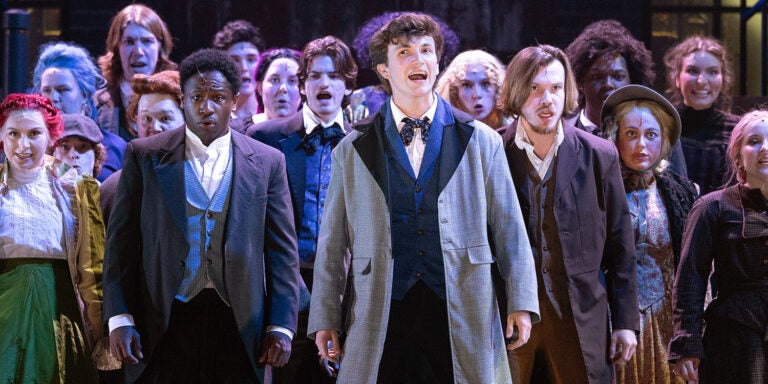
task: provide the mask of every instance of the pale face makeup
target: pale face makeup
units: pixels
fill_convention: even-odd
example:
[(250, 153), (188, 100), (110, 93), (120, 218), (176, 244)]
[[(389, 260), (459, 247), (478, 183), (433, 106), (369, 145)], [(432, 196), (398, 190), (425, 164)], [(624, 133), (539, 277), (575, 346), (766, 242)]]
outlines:
[(495, 107), (495, 101), (497, 86), (490, 81), (487, 75), (487, 70), (485, 66), (481, 64), (471, 64), (466, 66), (465, 71), (465, 77), (461, 81), (458, 87), (458, 96), (464, 110), (478, 120), (483, 120), (492, 112)]
[(658, 121), (647, 107), (635, 107), (624, 115), (618, 123), (619, 127), (617, 137), (617, 146), (621, 158), (626, 167), (636, 171), (641, 172), (649, 170), (658, 162), (661, 155), (663, 138), (661, 128)]
[(54, 106), (63, 113), (72, 114), (82, 114), (87, 101), (71, 71), (66, 68), (50, 67), (45, 70), (41, 76), (41, 88), (40, 93), (51, 100)]

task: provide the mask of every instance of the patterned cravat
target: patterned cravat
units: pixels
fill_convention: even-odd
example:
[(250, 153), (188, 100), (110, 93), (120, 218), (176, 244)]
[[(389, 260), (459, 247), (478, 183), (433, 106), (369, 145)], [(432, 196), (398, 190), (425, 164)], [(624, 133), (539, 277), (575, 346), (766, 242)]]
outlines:
[(344, 131), (339, 127), (338, 123), (334, 123), (333, 125), (325, 128), (321, 125), (316, 126), (313, 130), (302, 139), (301, 146), (306, 150), (309, 155), (314, 154), (315, 151), (323, 145), (330, 142), (332, 147), (336, 145), (345, 135)]
[(422, 140), (426, 143), (428, 139), (430, 128), (430, 122), (428, 117), (425, 117), (423, 120), (406, 117), (401, 120), (406, 124), (402, 128), (399, 135), (405, 147), (409, 146), (413, 139), (413, 136), (416, 128), (420, 129), (421, 135)]

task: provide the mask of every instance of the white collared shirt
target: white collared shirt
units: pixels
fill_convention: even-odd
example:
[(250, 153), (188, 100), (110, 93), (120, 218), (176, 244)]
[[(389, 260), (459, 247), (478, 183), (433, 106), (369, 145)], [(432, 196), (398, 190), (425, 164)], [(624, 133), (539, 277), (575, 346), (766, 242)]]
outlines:
[(579, 120), (587, 132), (592, 133), (598, 128), (598, 125), (592, 122), (586, 115), (586, 109), (582, 108), (579, 114)]
[(344, 121), (342, 111), (340, 108), (334, 118), (327, 122), (323, 122), (309, 107), (305, 102), (302, 107), (303, 121), (306, 134), (310, 134), (318, 124), (326, 128), (331, 126), (336, 122), (340, 128), (344, 131)]
[(231, 132), (228, 130), (226, 134), (216, 139), (207, 146), (205, 146), (197, 135), (195, 135), (187, 126), (185, 134), (185, 158), (190, 164), (198, 180), (201, 184), (206, 192), (209, 198), (213, 197), (223, 178), (230, 160), (231, 154)]
[[(195, 135), (187, 126), (185, 134), (185, 160), (189, 162), (197, 177), (209, 197), (212, 197), (220, 185), (232, 156), (231, 131), (228, 130), (226, 134), (214, 140), (209, 146), (205, 146), (197, 135)], [(135, 326), (133, 316), (129, 314), (120, 314), (110, 318), (108, 322), (109, 332), (119, 327), (126, 326)], [(292, 330), (279, 326), (269, 325), (266, 332), (275, 331), (285, 334), (292, 339), (294, 335)], [(206, 284), (206, 288), (212, 288), (213, 284)]]
[(534, 147), (527, 134), (526, 127), (528, 124), (521, 116), (518, 120), (518, 125), (514, 141), (518, 148), (525, 150), (529, 160), (541, 179), (545, 177), (548, 170), (557, 153), (559, 147), (564, 139), (562, 120), (558, 121), (558, 126), (555, 135), (555, 141), (543, 159), (539, 158), (534, 151)]
[[(418, 178), (419, 171), (422, 161), (426, 146), (426, 142), (422, 140), (420, 132), (414, 134), (412, 142), (407, 146), (405, 148), (408, 157), (414, 171), (414, 175)], [(398, 134), (406, 124), (402, 121), (404, 117), (408, 117), (395, 103), (393, 98), (390, 98), (390, 104), (394, 122), (396, 123)], [(434, 118), (438, 102), (438, 96), (433, 93), (433, 102), (429, 109), (421, 116), (417, 119), (423, 119), (428, 118), (431, 125), (434, 121)]]

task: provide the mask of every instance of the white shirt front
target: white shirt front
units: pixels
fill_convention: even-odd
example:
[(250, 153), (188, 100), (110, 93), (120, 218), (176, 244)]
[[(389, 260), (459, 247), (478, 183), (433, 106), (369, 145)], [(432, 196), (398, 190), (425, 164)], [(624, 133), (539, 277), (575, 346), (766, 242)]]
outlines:
[(324, 128), (331, 127), (335, 122), (344, 131), (344, 121), (342, 111), (340, 108), (334, 118), (327, 122), (323, 122), (309, 107), (305, 102), (302, 107), (303, 121), (306, 134), (310, 134), (319, 124)]
[(525, 150), (528, 158), (530, 162), (538, 174), (540, 179), (544, 178), (552, 162), (556, 156), (558, 149), (564, 138), (562, 123), (562, 119), (559, 123), (555, 135), (555, 141), (543, 159), (538, 157), (535, 153), (533, 144), (527, 134), (526, 127), (527, 124), (522, 117), (518, 120), (518, 124), (514, 141), (518, 148)]
[(209, 198), (212, 198), (222, 181), (231, 157), (231, 132), (227, 129), (227, 133), (216, 139), (207, 146), (204, 145), (198, 136), (193, 133), (189, 128), (186, 128), (185, 136), (185, 158), (190, 164), (194, 172), (196, 177), (203, 187)]
[[(414, 133), (411, 144), (405, 147), (406, 152), (413, 169), (414, 175), (418, 178), (419, 171), (422, 161), (426, 146), (426, 142), (422, 140), (420, 129)], [(394, 122), (396, 123), (398, 132), (401, 131), (405, 124), (402, 120), (406, 117), (410, 117), (399, 109), (392, 98), (390, 98), (390, 104)], [(433, 123), (438, 101), (438, 96), (433, 93), (433, 102), (429, 109), (424, 114), (417, 119), (423, 120), (428, 117), (431, 125)]]

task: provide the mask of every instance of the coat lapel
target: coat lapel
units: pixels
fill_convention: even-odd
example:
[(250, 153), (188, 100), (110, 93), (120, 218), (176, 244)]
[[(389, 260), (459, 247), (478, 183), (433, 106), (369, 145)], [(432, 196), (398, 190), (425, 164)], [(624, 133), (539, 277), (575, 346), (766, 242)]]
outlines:
[[(373, 117), (371, 121), (365, 126), (360, 126), (362, 134), (353, 141), (353, 146), (368, 170), (378, 185), (386, 199), (388, 206), (390, 200), (388, 182), (387, 149), (389, 146), (384, 127), (385, 122), (384, 113), (389, 114), (389, 108), (386, 102), (382, 107), (381, 111)], [(411, 169), (409, 162), (407, 169)], [(400, 148), (404, 155), (404, 149)], [(404, 161), (408, 162), (407, 157)]]
[[(460, 119), (456, 116), (449, 105), (444, 100), (439, 99), (439, 104), (435, 115), (436, 119), (432, 129), (435, 129), (435, 123), (442, 121), (438, 130), (430, 132), (430, 136), (438, 137), (438, 133), (442, 135), (441, 145), (436, 146), (437, 148), (431, 148), (428, 144), (425, 154), (424, 160), (422, 164), (422, 169), (426, 169), (425, 164), (429, 167), (439, 155), (440, 160), (438, 166), (438, 194), (441, 193), (452, 177), (459, 165), (463, 157), (469, 142), (474, 132), (474, 126), (467, 124), (459, 124)], [(434, 157), (431, 156), (431, 149), (435, 149)]]
[(169, 209), (173, 221), (181, 232), (187, 239), (186, 206), (186, 196), (184, 172), (185, 152), (185, 129), (177, 129), (170, 135), (166, 146), (154, 154), (152, 161), (156, 176), (165, 204)]
[(453, 117), (450, 113), (450, 109), (445, 107), (440, 99), (438, 97), (438, 103), (434, 117), (434, 118), (430, 125), (430, 129), (429, 138), (426, 143), (425, 150), (422, 160), (419, 172), (420, 177), (427, 174), (427, 170), (433, 165), (440, 153), (443, 139), (444, 126), (448, 128), (454, 124)]
[(410, 174), (411, 178), (415, 180), (416, 178), (414, 171), (398, 132), (397, 128), (397, 124), (393, 119), (389, 102), (385, 102), (381, 108), (380, 115), (384, 120), (384, 135), (386, 136), (386, 140), (385, 144), (391, 149), (391, 154), (398, 163), (402, 167)]
[(559, 200), (563, 192), (570, 188), (572, 179), (584, 163), (578, 160), (578, 156), (581, 149), (581, 145), (576, 138), (575, 128), (563, 123), (564, 140), (558, 149), (556, 163), (556, 179), (555, 183), (556, 187), (554, 197), (555, 201)]
[(248, 210), (237, 209), (239, 207), (244, 207), (252, 204), (253, 192), (260, 189), (256, 187), (261, 183), (262, 173), (257, 161), (258, 155), (251, 150), (243, 141), (247, 139), (242, 135), (233, 131), (232, 134), (232, 178), (230, 186), (230, 208), (227, 213), (225, 240), (225, 249), (227, 239), (236, 239), (242, 236), (242, 231), (254, 230), (254, 228), (243, 228), (242, 224), (244, 220), (243, 213)]
[(304, 194), (306, 182), (306, 152), (299, 148), (303, 136), (301, 131), (303, 128), (303, 113), (297, 113), (287, 121), (281, 132), (284, 138), (279, 141), (281, 152), (285, 155), (288, 180), (290, 189), (295, 202), (294, 207), (294, 212), (296, 220), (300, 220), (303, 214), (304, 200)]
[(515, 144), (514, 140), (517, 128), (517, 120), (510, 125), (502, 135), (505, 145), (505, 152), (507, 157), (510, 170), (514, 184), (517, 190), (518, 199), (525, 213), (529, 207), (530, 197), (528, 173), (529, 162), (525, 150), (521, 149)]

